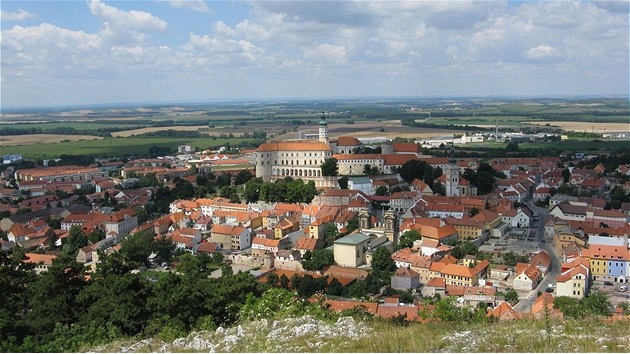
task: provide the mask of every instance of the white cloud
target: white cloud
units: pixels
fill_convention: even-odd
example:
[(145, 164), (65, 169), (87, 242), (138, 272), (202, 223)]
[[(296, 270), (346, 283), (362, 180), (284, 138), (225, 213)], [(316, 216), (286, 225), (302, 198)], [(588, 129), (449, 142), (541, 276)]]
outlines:
[(107, 23), (113, 28), (127, 29), (139, 31), (154, 32), (162, 32), (166, 30), (167, 24), (165, 21), (158, 18), (147, 12), (133, 10), (129, 11), (124, 11), (112, 6), (107, 5), (97, 0), (89, 0), (89, 8), (92, 14), (99, 17)]
[(537, 59), (550, 58), (554, 58), (559, 56), (559, 50), (551, 46), (545, 45), (540, 45), (530, 48), (524, 55), (529, 59)]
[(308, 59), (317, 63), (321, 63), (336, 64), (338, 65), (347, 63), (347, 49), (344, 45), (321, 44), (321, 45), (311, 48), (304, 50), (304, 58)]
[(207, 4), (203, 1), (199, 0), (170, 0), (171, 6), (175, 8), (185, 8), (194, 11), (204, 13), (211, 13), (211, 11)]
[(18, 9), (18, 11), (16, 12), (9, 12), (0, 10), (0, 19), (3, 21), (22, 21), (31, 18), (32, 18), (36, 17), (32, 14), (22, 9)]

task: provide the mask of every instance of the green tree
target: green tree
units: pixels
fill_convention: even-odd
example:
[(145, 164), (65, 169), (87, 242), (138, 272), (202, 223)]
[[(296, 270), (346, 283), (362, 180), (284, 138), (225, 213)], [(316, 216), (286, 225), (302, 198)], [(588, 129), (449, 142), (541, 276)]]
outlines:
[(177, 270), (182, 273), (188, 275), (198, 277), (208, 276), (215, 268), (211, 266), (213, 263), (211, 256), (205, 253), (198, 253), (197, 255), (193, 255), (185, 251), (178, 259)]
[(325, 247), (327, 247), (332, 246), (334, 241), (339, 238), (340, 235), (334, 223), (327, 223), (324, 230)]
[(348, 185), (349, 179), (347, 176), (344, 176), (340, 178), (339, 177), (338, 184), (340, 188), (341, 189), (348, 189)]
[(326, 158), (321, 166), (322, 174), (322, 176), (337, 176), (338, 174), (338, 164), (337, 159), (333, 158)]
[(495, 183), (494, 176), (489, 172), (485, 171), (477, 172), (476, 179), (476, 185), (478, 190), (478, 194), (483, 195), (490, 193), (494, 187), (494, 181)]
[(262, 181), (260, 178), (253, 178), (246, 182), (244, 187), (243, 194), (243, 198), (249, 203), (253, 203), (257, 202), (260, 198), (260, 192)]
[(154, 246), (154, 242), (152, 232), (148, 230), (126, 236), (121, 243), (120, 253), (122, 254), (125, 261), (135, 268), (143, 264), (148, 264), (148, 258), (151, 254)]
[(34, 264), (21, 262), (26, 258), (24, 251), (21, 247), (16, 247), (12, 252), (0, 251), (0, 284), (2, 284), (2, 289), (0, 292), (0, 349), (6, 352), (10, 351), (2, 343), (8, 343), (10, 338), (16, 340), (27, 333), (28, 327), (24, 319), (25, 311), (28, 307), (28, 286), (35, 278), (35, 273), (33, 272)]
[(249, 170), (242, 170), (236, 175), (235, 180), (235, 184), (237, 185), (241, 185), (245, 183), (254, 177)]
[(151, 248), (152, 252), (155, 252), (157, 260), (160, 262), (170, 262), (172, 259), (175, 252), (176, 247), (174, 243), (169, 238), (164, 235), (160, 235), (159, 237), (153, 239)]
[(568, 183), (571, 176), (571, 173), (569, 169), (567, 168), (566, 168), (562, 170), (562, 175), (564, 182), (564, 183)]
[(76, 298), (79, 293), (86, 285), (83, 265), (76, 262), (73, 256), (63, 253), (53, 261), (52, 266), (45, 272), (41, 273), (30, 285), (28, 289), (29, 310), (25, 316), (31, 333), (52, 333), (56, 323), (63, 325), (70, 325), (78, 321), (82, 308)]
[(95, 244), (104, 239), (105, 239), (105, 235), (106, 236), (104, 231), (100, 229), (96, 229), (96, 230), (87, 235), (87, 239), (88, 239), (90, 243)]
[(336, 278), (332, 278), (332, 279), (328, 285), (326, 292), (327, 295), (336, 296), (342, 296), (344, 292), (344, 290), (343, 286)]
[(143, 281), (137, 274), (126, 274), (121, 276), (111, 275), (96, 280), (82, 290), (77, 296), (77, 303), (87, 310), (79, 322), (105, 327), (112, 325), (121, 330), (122, 334), (129, 335), (134, 335), (142, 331), (146, 324), (149, 317), (149, 311), (146, 302), (150, 292), (147, 282)]
[(425, 170), (430, 167), (425, 161), (415, 160), (410, 160), (401, 166), (399, 173), (400, 175), (405, 181), (410, 182), (414, 180), (414, 179), (418, 179), (423, 180), (425, 174)]
[(66, 241), (63, 245), (63, 252), (74, 257), (81, 248), (88, 245), (88, 239), (83, 232), (80, 227), (75, 225), (70, 228)]
[(312, 252), (311, 259), (307, 261), (303, 261), (303, 267), (305, 270), (316, 271), (321, 271), (326, 267), (334, 263), (334, 254), (332, 250), (326, 249), (319, 249)]
[(399, 248), (405, 248), (412, 247), (414, 241), (422, 239), (420, 233), (416, 230), (410, 230), (405, 232), (400, 236), (399, 243)]
[(374, 253), (372, 260), (372, 269), (378, 271), (390, 272), (394, 272), (397, 268), (395, 262), (391, 257), (391, 253), (389, 251), (386, 247), (378, 247)]
[(384, 196), (388, 195), (389, 190), (388, 189), (386, 186), (380, 186), (376, 189), (375, 194), (375, 195), (380, 196)]
[(511, 302), (513, 303), (518, 301), (518, 294), (514, 289), (510, 289), (505, 293), (505, 297), (504, 295), (506, 301)]
[(148, 219), (148, 213), (145, 207), (143, 206), (138, 205), (138, 206), (133, 207), (133, 209), (137, 217), (137, 221), (139, 226), (145, 223)]

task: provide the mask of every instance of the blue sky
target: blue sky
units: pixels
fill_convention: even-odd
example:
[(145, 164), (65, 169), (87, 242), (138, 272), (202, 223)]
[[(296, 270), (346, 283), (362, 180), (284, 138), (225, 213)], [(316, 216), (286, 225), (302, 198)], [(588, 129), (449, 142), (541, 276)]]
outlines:
[(410, 2), (334, 1), (122, 1), (89, 0), (85, 1), (1, 1), (1, 107), (57, 106), (114, 103), (196, 101), (242, 99), (401, 96), (490, 96), (503, 95), (526, 96), (629, 95), (629, 1), (414, 1)]

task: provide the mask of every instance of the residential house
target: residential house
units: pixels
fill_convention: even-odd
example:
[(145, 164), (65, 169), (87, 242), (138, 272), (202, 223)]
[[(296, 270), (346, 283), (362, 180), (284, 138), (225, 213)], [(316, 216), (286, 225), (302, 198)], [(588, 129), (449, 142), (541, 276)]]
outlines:
[(446, 222), (450, 225), (454, 226), (459, 236), (459, 240), (474, 240), (480, 238), (484, 232), (485, 228), (485, 223), (482, 221), (473, 219), (468, 217), (459, 219), (458, 218), (446, 217)]
[(591, 224), (594, 226), (600, 226), (610, 228), (622, 228), (628, 226), (628, 216), (624, 212), (617, 210), (588, 209), (587, 209), (586, 212), (586, 222)]
[(587, 207), (580, 205), (574, 205), (567, 201), (564, 201), (553, 206), (550, 210), (550, 215), (566, 221), (586, 221), (586, 211)]
[(421, 293), (423, 297), (434, 297), (435, 295), (446, 296), (446, 279), (441, 277), (434, 277), (429, 280), (421, 289)]
[(542, 272), (534, 264), (522, 263), (518, 263), (515, 268), (514, 274), (516, 275), (513, 282), (513, 288), (517, 290), (531, 291), (539, 284), (543, 277)]
[(221, 249), (232, 250), (242, 250), (251, 246), (251, 230), (241, 226), (225, 225), (221, 224), (219, 225), (214, 225), (211, 230), (211, 235), (210, 240), (220, 245)]
[(419, 275), (418, 273), (409, 268), (398, 268), (394, 274), (391, 279), (391, 287), (396, 290), (404, 290), (415, 289), (420, 286)]
[(589, 259), (590, 269), (593, 280), (597, 280), (612, 281), (620, 283), (625, 283), (630, 281), (630, 275), (628, 272), (628, 265), (630, 262), (630, 251), (626, 241), (619, 245), (590, 244), (588, 249), (582, 251), (582, 256)]
[(552, 259), (550, 255), (546, 252), (544, 250), (540, 250), (532, 255), (529, 263), (534, 265), (542, 272), (543, 276), (547, 274), (550, 270), (552, 263)]
[(300, 226), (299, 220), (295, 218), (291, 217), (286, 217), (279, 222), (274, 228), (275, 239), (280, 239), (291, 233), (299, 230)]
[(529, 315), (534, 318), (541, 319), (547, 317), (553, 320), (562, 320), (564, 316), (561, 310), (554, 307), (555, 298), (550, 293), (544, 292), (534, 301), (531, 307)]
[(137, 217), (135, 213), (132, 209), (126, 209), (108, 215), (104, 222), (105, 229), (106, 235), (112, 232), (116, 234), (119, 238), (128, 235), (130, 232), (132, 230), (138, 226), (138, 222)]
[(419, 193), (423, 196), (431, 196), (434, 194), (430, 186), (423, 181), (418, 179), (414, 179), (410, 184), (409, 187), (411, 191), (414, 191)]
[(477, 263), (474, 267), (466, 266), (462, 264), (454, 263), (446, 264), (439, 272), (441, 277), (445, 278), (447, 286), (448, 285), (477, 286), (479, 284), (479, 280), (486, 276), (488, 267), (490, 263), (487, 259)]
[(252, 252), (259, 250), (263, 252), (270, 252), (275, 255), (276, 255), (281, 248), (282, 247), (281, 242), (282, 240), (285, 245), (288, 240), (287, 238), (279, 239), (269, 239), (257, 237), (252, 238)]
[(521, 314), (515, 311), (513, 307), (506, 301), (502, 301), (500, 304), (488, 312), (488, 317), (494, 317), (500, 320), (500, 321), (520, 319), (521, 318)]
[(57, 257), (56, 255), (46, 254), (26, 253), (24, 262), (27, 263), (35, 264), (35, 271), (37, 275), (48, 270), (52, 266), (53, 262)]
[(308, 251), (312, 252), (317, 249), (319, 248), (318, 241), (318, 239), (307, 237), (301, 237), (297, 239), (296, 243), (293, 248), (297, 250), (301, 253), (302, 257), (306, 251)]
[(590, 273), (589, 270), (589, 262), (587, 259), (580, 257), (569, 263), (564, 263), (562, 266), (562, 273), (556, 277), (556, 296), (565, 296), (580, 299), (584, 298), (588, 294)]

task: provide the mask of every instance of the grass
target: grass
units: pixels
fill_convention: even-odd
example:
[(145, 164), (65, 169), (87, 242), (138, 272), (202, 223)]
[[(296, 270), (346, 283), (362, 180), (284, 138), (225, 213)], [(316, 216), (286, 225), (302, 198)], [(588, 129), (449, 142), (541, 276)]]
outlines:
[(440, 323), (424, 324), (415, 323), (405, 327), (399, 327), (385, 321), (376, 321), (372, 327), (374, 334), (352, 342), (344, 351), (353, 352), (610, 352), (627, 352), (630, 347), (629, 321), (607, 324), (597, 319), (593, 320), (570, 320), (552, 323), (551, 330), (547, 335), (544, 321), (521, 320), (487, 324)]
[[(414, 323), (402, 327), (380, 318), (366, 323), (370, 329), (367, 335), (360, 338), (350, 339), (343, 336), (337, 336), (326, 340), (318, 339), (312, 334), (296, 337), (287, 334), (282, 340), (281, 346), (285, 351), (296, 352), (314, 352), (313, 343), (317, 343), (316, 350), (320, 352), (389, 352), (393, 353), (416, 352), (628, 352), (630, 345), (630, 322), (626, 321), (607, 323), (598, 318), (575, 320), (553, 321), (547, 326), (544, 320), (521, 320), (490, 323), (472, 323), (440, 322), (428, 324)], [(245, 332), (241, 339), (228, 347), (220, 346), (218, 350), (230, 352), (277, 352), (280, 344), (276, 339), (269, 339), (271, 320), (267, 325), (259, 322), (245, 323), (241, 326)], [(96, 349), (96, 351), (117, 351), (139, 341), (138, 337), (118, 340)], [(148, 340), (135, 348), (139, 352), (156, 351), (163, 343), (155, 338)], [(224, 335), (210, 332), (202, 335), (203, 338), (215, 343), (223, 339)], [(187, 347), (177, 351), (193, 352)]]
[(125, 137), (127, 138), (109, 138), (98, 140), (92, 140), (72, 142), (67, 142), (18, 146), (7, 146), (1, 148), (2, 154), (22, 154), (25, 158), (32, 159), (48, 159), (58, 157), (63, 154), (80, 155), (91, 155), (107, 157), (112, 157), (148, 153), (149, 148), (153, 146), (164, 147), (168, 147), (174, 150), (180, 145), (190, 145), (200, 149), (206, 149), (212, 147), (223, 146), (228, 142), (233, 146), (249, 139), (231, 138), (233, 139), (211, 138), (153, 138)]

